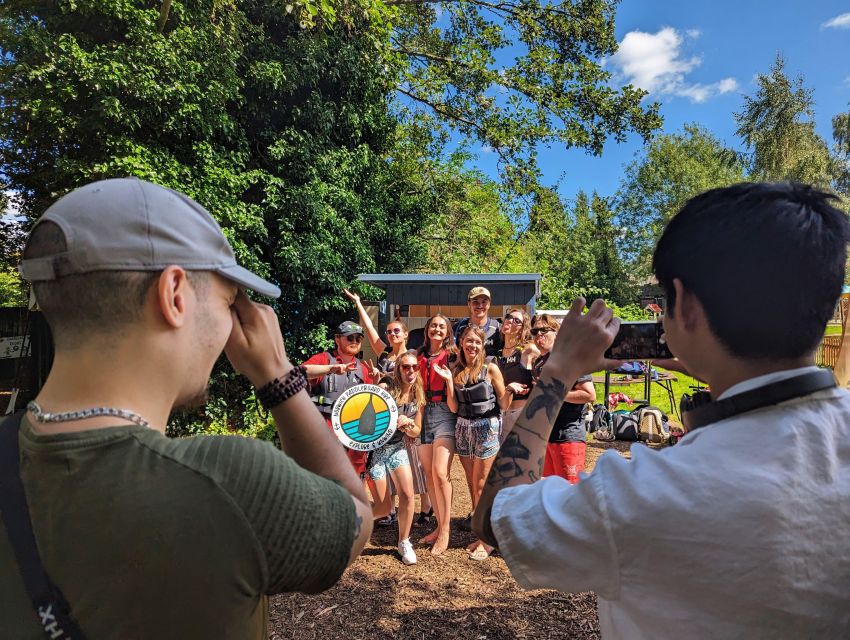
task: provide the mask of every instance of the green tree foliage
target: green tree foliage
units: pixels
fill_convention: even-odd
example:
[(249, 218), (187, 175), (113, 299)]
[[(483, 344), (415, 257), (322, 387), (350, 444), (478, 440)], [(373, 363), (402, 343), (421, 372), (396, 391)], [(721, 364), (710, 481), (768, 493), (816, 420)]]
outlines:
[(539, 305), (543, 308), (567, 308), (575, 297), (580, 295), (590, 299), (601, 297), (619, 304), (633, 302), (635, 292), (616, 247), (617, 228), (614, 222), (614, 213), (608, 200), (593, 192), (591, 199), (583, 192), (578, 193), (572, 209), (566, 207), (554, 191), (542, 189), (536, 192), (536, 201), (531, 211), (529, 225), (523, 237), (522, 256), (526, 263), (526, 270), (539, 271), (543, 276)]
[(105, 177), (134, 175), (180, 189), (204, 204), (218, 218), (243, 264), (280, 283), (285, 295), (278, 308), (295, 358), (321, 346), (327, 324), (332, 324), (344, 304), (338, 293), (362, 270), (401, 270), (421, 259), (421, 246), (412, 240), (429, 201), (389, 157), (399, 132), (386, 104), (392, 87), (370, 38), (357, 38), (341, 23), (331, 30), (302, 29), (297, 13), (266, 2), (173, 2), (162, 34), (157, 29), (159, 6), (127, 0), (79, 0), (75, 3), (19, 1), (0, 6), (0, 40), (3, 44), (0, 84), (4, 105), (0, 119), (1, 170), (22, 197), (22, 210), (32, 219), (59, 195), (85, 182)]
[(17, 269), (25, 239), (25, 235), (21, 221), (11, 217), (0, 217), (0, 307), (14, 307), (26, 305), (28, 288), (18, 274)]
[(825, 188), (830, 187), (835, 177), (835, 168), (827, 144), (815, 131), (813, 90), (805, 88), (803, 76), (797, 76), (793, 81), (786, 75), (784, 58), (779, 54), (768, 74), (757, 75), (758, 89), (753, 97), (744, 97), (744, 109), (734, 115), (738, 126), (737, 133), (752, 152), (751, 175), (759, 180), (792, 180), (816, 185)]
[(744, 179), (744, 168), (738, 154), (726, 147), (703, 127), (689, 123), (682, 132), (660, 136), (651, 142), (635, 161), (626, 168), (616, 199), (617, 218), (621, 231), (618, 237), (620, 247), (635, 276), (644, 279), (649, 276), (652, 251), (667, 221), (692, 197), (709, 189), (726, 186)]
[[(372, 28), (367, 16), (340, 21), (325, 29), (306, 29), (301, 9), (289, 12), (279, 2), (218, 0), (173, 2), (161, 33), (158, 28), (160, 4), (127, 0), (78, 0), (74, 2), (14, 0), (0, 4), (0, 96), (0, 172), (21, 197), (21, 210), (32, 220), (62, 193), (93, 179), (133, 175), (182, 190), (206, 206), (221, 224), (243, 264), (280, 284), (285, 295), (277, 305), (289, 352), (296, 360), (327, 345), (327, 330), (350, 312), (340, 293), (361, 271), (402, 271), (421, 260), (422, 248), (415, 238), (432, 197), (410, 178), (409, 164), (389, 157), (402, 133), (387, 107), (393, 79), (370, 37), (356, 37), (357, 30)], [(225, 398), (236, 415), (220, 419), (242, 421), (240, 409), (248, 395), (247, 385), (221, 368), (213, 383), (213, 398)]]
[(516, 233), (512, 221), (502, 210), (498, 185), (477, 172), (447, 170), (438, 178), (434, 213), (423, 228), (422, 237), (427, 243), (426, 259), (420, 270), (424, 272), (468, 273), (504, 271), (515, 271), (517, 263), (516, 251), (512, 253)]
[(600, 60), (616, 51), (614, 23), (617, 0), (577, 0), (555, 3), (532, 0), (517, 2), (418, 0), (386, 0), (386, 7), (393, 12), (390, 54), (402, 61), (396, 90), (407, 99), (400, 102), (402, 116), (438, 139), (448, 139), (447, 128), (486, 145), (500, 155), (502, 175), (509, 186), (523, 191), (537, 179), (536, 150), (539, 144), (582, 148), (599, 156), (608, 137), (621, 142), (630, 131), (647, 138), (662, 125), (657, 103), (641, 106), (645, 92), (630, 85), (618, 90), (611, 86), (611, 73), (602, 67)]
[(850, 198), (850, 111), (838, 114), (832, 118), (833, 138), (835, 142), (834, 152), (835, 164), (835, 187), (838, 192), (843, 195), (845, 202)]

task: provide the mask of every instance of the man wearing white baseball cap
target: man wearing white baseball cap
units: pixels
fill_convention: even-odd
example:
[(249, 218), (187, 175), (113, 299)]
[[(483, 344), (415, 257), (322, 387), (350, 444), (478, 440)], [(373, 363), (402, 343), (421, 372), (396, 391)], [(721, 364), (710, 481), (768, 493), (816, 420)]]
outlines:
[[(334, 584), (371, 535), (371, 509), (360, 481), (307, 394), (304, 370), (289, 363), (274, 310), (249, 300), (244, 288), (277, 298), (279, 288), (238, 265), (228, 241), (211, 215), (186, 195), (132, 178), (98, 181), (71, 192), (51, 206), (33, 228), (20, 266), (55, 337), (55, 358), (47, 382), (24, 414), (5, 420), (0, 428), (0, 503), (5, 531), (0, 537), (0, 617), (3, 637), (38, 638), (46, 632), (60, 638), (266, 638), (267, 595), (287, 591), (319, 592)], [(203, 404), (211, 368), (223, 349), (234, 367), (257, 387), (257, 396), (276, 419), (284, 454), (268, 443), (237, 437), (165, 438), (165, 426), (172, 409)]]

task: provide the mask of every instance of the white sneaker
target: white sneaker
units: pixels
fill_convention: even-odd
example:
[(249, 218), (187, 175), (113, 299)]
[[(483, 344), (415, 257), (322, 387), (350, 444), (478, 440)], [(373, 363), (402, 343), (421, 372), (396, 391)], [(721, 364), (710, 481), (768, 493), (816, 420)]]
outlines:
[(403, 540), (398, 543), (398, 551), (403, 563), (407, 565), (417, 564), (417, 557), (413, 548), (412, 544), (408, 538)]

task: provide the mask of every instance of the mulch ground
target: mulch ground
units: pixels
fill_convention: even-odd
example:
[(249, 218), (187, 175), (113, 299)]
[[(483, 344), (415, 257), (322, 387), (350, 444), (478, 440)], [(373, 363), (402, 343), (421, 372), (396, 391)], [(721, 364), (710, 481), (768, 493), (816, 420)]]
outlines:
[[(440, 557), (431, 556), (428, 547), (415, 542), (431, 530), (414, 526), (411, 536), (418, 556), (418, 564), (408, 567), (402, 564), (396, 552), (397, 527), (376, 527), (370, 543), (334, 588), (318, 595), (287, 594), (272, 598), (270, 604), (270, 627), (272, 640), (333, 639), (356, 640), (396, 638), (426, 639), (435, 638), (506, 639), (599, 639), (596, 597), (593, 593), (567, 594), (546, 590), (524, 591), (515, 582), (501, 557), (495, 556), (480, 562), (469, 560), (465, 547), (474, 540), (473, 534), (461, 531), (454, 525), (449, 550)], [(453, 511), (455, 523), (469, 513), (471, 505), (462, 469), (456, 460), (452, 472), (455, 493)], [(630, 443), (619, 442), (605, 443), (593, 442), (587, 446), (587, 470), (591, 471), (597, 458), (607, 449), (614, 449), (628, 458)]]

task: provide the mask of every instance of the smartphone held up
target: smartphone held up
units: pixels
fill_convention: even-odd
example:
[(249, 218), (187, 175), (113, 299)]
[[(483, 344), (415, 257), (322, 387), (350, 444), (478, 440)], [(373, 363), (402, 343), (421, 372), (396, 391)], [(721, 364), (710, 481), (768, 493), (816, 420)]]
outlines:
[(662, 323), (658, 321), (649, 321), (627, 322), (623, 321), (620, 326), (619, 330), (611, 346), (604, 354), (606, 358), (621, 360), (639, 360), (664, 359), (673, 357), (666, 344)]

